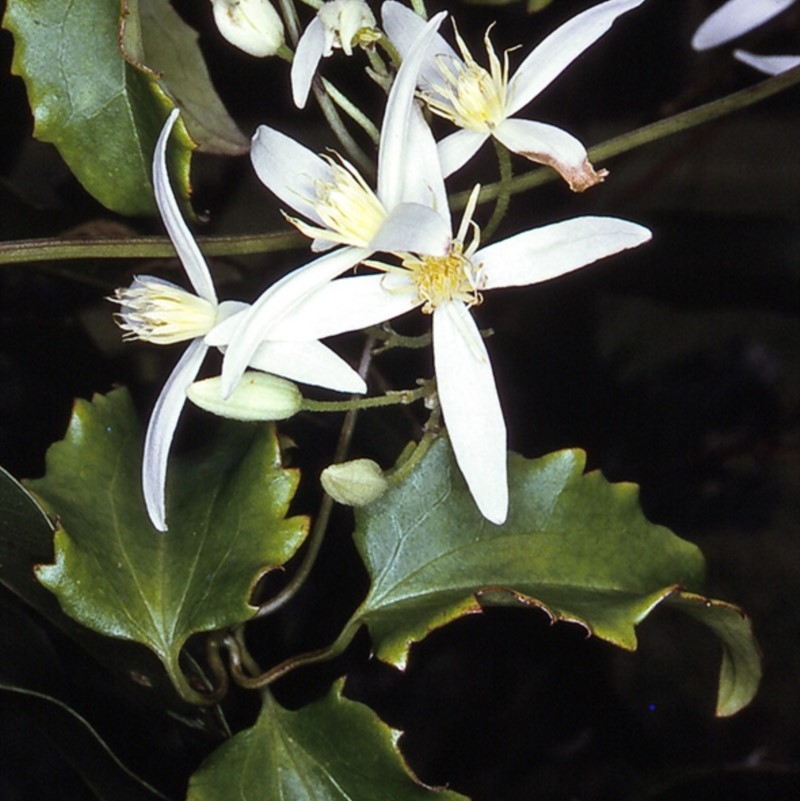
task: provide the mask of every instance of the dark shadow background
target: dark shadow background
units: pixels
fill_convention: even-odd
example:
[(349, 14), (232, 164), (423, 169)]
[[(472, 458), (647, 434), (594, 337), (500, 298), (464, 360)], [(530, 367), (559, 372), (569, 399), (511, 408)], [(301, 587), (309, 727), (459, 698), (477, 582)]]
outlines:
[[(800, 565), (800, 190), (800, 90), (794, 89), (744, 112), (609, 161), (608, 183), (577, 197), (557, 182), (514, 198), (498, 237), (562, 218), (597, 212), (632, 219), (651, 227), (655, 239), (646, 247), (536, 288), (492, 293), (479, 310), (479, 322), (496, 330), (489, 344), (514, 449), (530, 457), (565, 447), (581, 447), (610, 480), (637, 482), (646, 516), (698, 544), (709, 559), (708, 595), (736, 602), (750, 613), (764, 653), (765, 681), (753, 705), (729, 721), (712, 717), (719, 655), (711, 634), (661, 610), (640, 627), (640, 650), (632, 655), (586, 638), (576, 626), (551, 626), (542, 613), (495, 609), (452, 624), (415, 647), (405, 676), (370, 659), (365, 635), (335, 664), (294, 673), (275, 688), (281, 702), (296, 706), (324, 693), (333, 677), (348, 672), (347, 695), (371, 703), (387, 723), (405, 731), (402, 747), (418, 777), (483, 801), (643, 799), (756, 799), (790, 797), (799, 785)], [(117, 262), (0, 267), (0, 462), (16, 477), (41, 475), (45, 448), (63, 435), (73, 399), (128, 384), (145, 419), (176, 353), (141, 345), (122, 345), (103, 297), (138, 271), (178, 276), (176, 264)], [(651, 0), (616, 26), (521, 114), (565, 127), (589, 145), (751, 84), (759, 76), (730, 58), (727, 48), (696, 55), (687, 46), (694, 28), (719, 2)], [(188, 776), (219, 740), (211, 725), (194, 729), (147, 704), (147, 692), (103, 669), (4, 590), (0, 598), (3, 668), (52, 688), (90, 720), (126, 762), (179, 799)], [(23, 83), (9, 74), (11, 36), (1, 32), (0, 237), (93, 236), (111, 225), (136, 233), (161, 233), (160, 221), (116, 218), (87, 197), (50, 146), (34, 142)], [(10, 801), (93, 798), (58, 745), (68, 726), (49, 706), (5, 694), (0, 705), (0, 798)], [(253, 628), (254, 647), (269, 642), (270, 660), (329, 641), (366, 591), (366, 578), (349, 543), (350, 515), (342, 509), (334, 519), (319, 565), (336, 565), (335, 575), (319, 569), (288, 612)], [(197, 29), (220, 92), (245, 132), (262, 120), (326, 144), (311, 109), (298, 119), (289, 109), (287, 69), (281, 62), (252, 60), (215, 39), (209, 3), (174, 3)], [(277, 208), (242, 160), (196, 157), (193, 170), (198, 233), (249, 232), (281, 227)], [(513, 64), (553, 27), (590, 3), (555, 0), (547, 10), (530, 17), (521, 9), (459, 8), (459, 27), (478, 56), (483, 29), (497, 16), (493, 39), (498, 49), (524, 43)], [(264, 283), (297, 264), (290, 255), (213, 262), (221, 296), (252, 299)], [(331, 457), (338, 420), (295, 420), (285, 428), (299, 445), (290, 457), (312, 475)], [(415, 422), (363, 415), (354, 449), (390, 465)], [(739, 43), (759, 53), (799, 51), (800, 8), (793, 8)], [(390, 356), (378, 363), (381, 381), (400, 388), (431, 370), (425, 361)], [(367, 105), (379, 96), (369, 83), (347, 76), (338, 57), (324, 67)], [(247, 693), (233, 693), (227, 710), (235, 726), (246, 726), (257, 708)], [(179, 448), (213, 423), (189, 412)], [(469, 173), (493, 181), (496, 169), (487, 150)], [(343, 337), (342, 351), (357, 359), (360, 340)], [(313, 495), (300, 493), (296, 507), (313, 511)], [(406, 331), (422, 330), (410, 319), (399, 324)]]

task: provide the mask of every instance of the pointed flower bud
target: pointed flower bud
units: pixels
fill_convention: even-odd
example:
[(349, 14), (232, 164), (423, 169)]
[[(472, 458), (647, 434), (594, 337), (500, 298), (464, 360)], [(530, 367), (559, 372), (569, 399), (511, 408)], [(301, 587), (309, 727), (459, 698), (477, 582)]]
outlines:
[(331, 465), (322, 471), (320, 480), (324, 490), (336, 501), (341, 504), (356, 507), (365, 506), (381, 497), (388, 487), (388, 483), (379, 465), (371, 459), (358, 459), (350, 461)]
[(244, 421), (266, 421), (287, 419), (297, 413), (302, 405), (302, 396), (297, 386), (292, 382), (267, 373), (252, 371), (246, 371), (228, 398), (223, 400), (221, 388), (221, 377), (218, 376), (195, 382), (189, 386), (186, 392), (187, 396), (194, 404), (207, 411), (226, 418)]
[(215, 22), (222, 36), (232, 44), (252, 56), (263, 57), (274, 55), (284, 44), (284, 26), (280, 17), (268, 0), (211, 0)]

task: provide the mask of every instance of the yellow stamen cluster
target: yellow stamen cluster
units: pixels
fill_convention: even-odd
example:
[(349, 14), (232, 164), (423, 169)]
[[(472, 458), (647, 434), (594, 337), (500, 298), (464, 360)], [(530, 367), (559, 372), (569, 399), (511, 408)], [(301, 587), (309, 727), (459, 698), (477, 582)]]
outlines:
[(490, 28), (483, 37), (489, 62), (489, 70), (478, 65), (467, 48), (465, 43), (456, 30), (456, 40), (463, 59), (463, 63), (454, 58), (440, 55), (437, 61), (443, 80), (442, 85), (433, 85), (421, 92), (421, 96), (432, 112), (451, 121), (459, 127), (480, 132), (490, 132), (506, 118), (508, 95), (508, 51), (504, 52), (502, 64), (498, 57), (489, 38)]
[(333, 178), (331, 182), (319, 180), (315, 182), (316, 197), (311, 201), (325, 228), (312, 225), (295, 218), (287, 218), (304, 234), (313, 238), (359, 247), (367, 247), (386, 218), (386, 210), (354, 166), (339, 156), (337, 160), (323, 156), (332, 168)]
[(115, 290), (114, 296), (109, 299), (122, 307), (121, 311), (113, 316), (123, 332), (123, 340), (142, 340), (157, 344), (166, 345), (203, 336), (216, 324), (217, 308), (215, 304), (168, 282), (146, 276), (136, 277), (130, 287)]
[(410, 272), (410, 276), (416, 286), (418, 296), (423, 304), (421, 310), (427, 314), (431, 314), (437, 305), (443, 301), (460, 300), (469, 307), (479, 305), (483, 299), (480, 291), (480, 265), (474, 266), (470, 257), (475, 248), (468, 248), (465, 253), (462, 243), (456, 239), (451, 247), (450, 253), (444, 257), (408, 255), (402, 262), (403, 267)]

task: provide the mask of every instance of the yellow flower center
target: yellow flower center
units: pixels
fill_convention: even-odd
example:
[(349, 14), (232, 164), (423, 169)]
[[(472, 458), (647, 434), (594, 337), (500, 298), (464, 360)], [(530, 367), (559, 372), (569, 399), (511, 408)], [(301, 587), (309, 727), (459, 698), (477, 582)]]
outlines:
[(469, 307), (480, 304), (482, 300), (480, 290), (480, 265), (476, 268), (470, 259), (470, 254), (464, 252), (463, 244), (455, 239), (448, 255), (441, 257), (408, 255), (402, 262), (402, 266), (411, 273), (410, 277), (416, 286), (417, 295), (422, 302), (422, 313), (431, 314), (438, 304), (444, 301), (459, 300), (463, 302)]
[(142, 340), (157, 344), (166, 345), (203, 336), (211, 330), (217, 321), (217, 305), (175, 285), (150, 276), (135, 277), (130, 287), (115, 290), (114, 296), (109, 299), (123, 307), (114, 317), (123, 332), (123, 340)]
[(440, 55), (436, 58), (442, 77), (442, 83), (430, 86), (420, 94), (432, 112), (451, 121), (459, 127), (480, 132), (490, 132), (506, 118), (508, 94), (508, 51), (504, 52), (502, 64), (498, 57), (489, 38), (490, 27), (483, 36), (489, 63), (489, 71), (476, 63), (456, 29), (455, 33), (457, 42), (464, 63), (454, 58)]
[(336, 160), (327, 156), (323, 156), (332, 169), (332, 181), (316, 180), (315, 187), (316, 197), (310, 200), (325, 227), (314, 226), (296, 218), (288, 217), (289, 221), (306, 236), (334, 243), (366, 248), (384, 221), (387, 215), (385, 208), (354, 166), (341, 157)]

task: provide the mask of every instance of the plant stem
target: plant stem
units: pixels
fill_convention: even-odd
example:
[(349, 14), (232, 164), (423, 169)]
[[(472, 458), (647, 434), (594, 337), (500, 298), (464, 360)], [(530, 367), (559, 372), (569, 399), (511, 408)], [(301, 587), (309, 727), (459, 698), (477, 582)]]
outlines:
[(507, 148), (497, 140), (493, 140), (497, 157), (500, 177), (499, 186), (500, 190), (496, 200), (495, 208), (489, 221), (481, 233), (482, 237), (490, 240), (508, 210), (511, 195), (512, 167), (510, 154)]
[(380, 139), (380, 131), (361, 109), (360, 109), (334, 86), (327, 79), (323, 78), (322, 83), (327, 94), (340, 109), (351, 118), (354, 122), (360, 126), (377, 146)]
[[(260, 605), (255, 617), (260, 618), (272, 613), (283, 606), (299, 591), (313, 568), (324, 538), (334, 501), (325, 493), (298, 570), (287, 584), (271, 599)], [(347, 412), (340, 434), (333, 460), (334, 463), (343, 461), (352, 440), (358, 409), (350, 407)], [(366, 377), (372, 357), (372, 338), (368, 337), (362, 355), (358, 371), (362, 378)], [(358, 400), (354, 395), (353, 400)]]
[(430, 394), (430, 385), (426, 382), (420, 387), (413, 390), (390, 390), (383, 395), (364, 398), (355, 397), (346, 401), (317, 401), (305, 398), (303, 399), (301, 409), (306, 411), (317, 412), (345, 412), (396, 405), (408, 405)]
[[(17, 264), (34, 261), (47, 261), (89, 259), (172, 258), (176, 255), (174, 247), (166, 236), (148, 236), (117, 239), (75, 240), (64, 240), (52, 238), (22, 240), (0, 243), (0, 264)], [(197, 241), (206, 256), (245, 255), (289, 250), (299, 248), (308, 242), (307, 238), (293, 231), (239, 236), (199, 237)]]
[(322, 88), (321, 83), (316, 77), (312, 84), (312, 90), (326, 121), (348, 155), (361, 170), (370, 174), (374, 173), (375, 168), (371, 161), (346, 128), (334, 103)]

